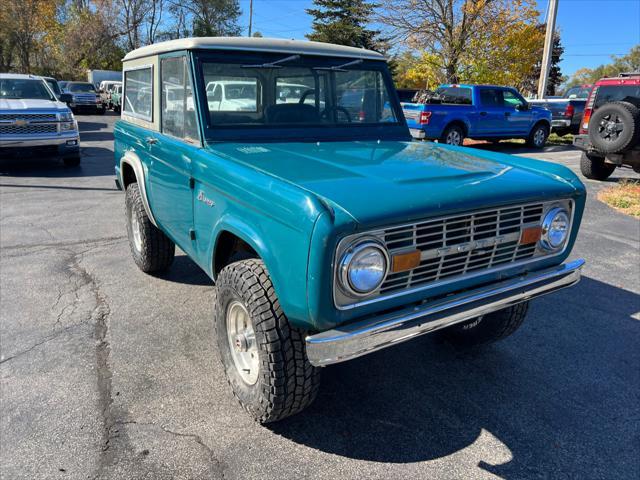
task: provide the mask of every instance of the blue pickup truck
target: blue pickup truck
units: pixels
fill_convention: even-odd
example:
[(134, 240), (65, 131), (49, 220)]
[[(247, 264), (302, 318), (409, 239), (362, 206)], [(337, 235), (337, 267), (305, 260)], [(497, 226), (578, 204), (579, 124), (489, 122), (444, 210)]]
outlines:
[(413, 138), (434, 140), (453, 145), (461, 145), (465, 137), (495, 141), (502, 139), (519, 138), (526, 139), (529, 146), (539, 148), (544, 146), (551, 128), (551, 112), (545, 108), (532, 106), (513, 88), (487, 85), (473, 85), (458, 84), (440, 86), (425, 104), (403, 103), (403, 111)]

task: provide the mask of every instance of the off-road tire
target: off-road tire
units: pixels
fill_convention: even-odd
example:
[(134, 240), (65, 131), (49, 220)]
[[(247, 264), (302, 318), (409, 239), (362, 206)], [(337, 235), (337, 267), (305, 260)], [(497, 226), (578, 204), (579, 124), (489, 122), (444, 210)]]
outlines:
[(63, 162), (66, 168), (67, 167), (77, 167), (80, 165), (81, 161), (81, 156), (79, 155), (77, 156), (63, 158)]
[(454, 145), (456, 144), (450, 142), (450, 138), (449, 138), (451, 134), (456, 133), (459, 135), (459, 142), (457, 146), (463, 146), (465, 135), (464, 130), (458, 125), (454, 124), (446, 127), (439, 140), (439, 143)]
[(604, 158), (590, 154), (584, 151), (581, 156), (580, 167), (581, 172), (586, 178), (594, 180), (606, 180), (614, 171), (616, 167), (614, 164), (605, 163)]
[[(280, 306), (268, 273), (261, 259), (248, 259), (235, 262), (225, 267), (218, 276), (214, 290), (214, 326), (219, 356), (232, 392), (246, 411), (259, 423), (274, 422), (299, 412), (312, 403), (316, 396), (320, 385), (320, 369), (309, 364), (305, 349), (305, 332), (290, 325)], [(240, 301), (248, 312), (258, 346), (259, 370), (257, 382), (251, 386), (243, 380), (234, 364), (227, 335), (226, 315), (229, 304), (235, 300)]]
[(529, 301), (518, 304), (514, 306), (485, 315), (445, 329), (442, 332), (447, 341), (453, 344), (467, 347), (471, 347), (495, 342), (511, 335), (521, 326), (526, 317), (529, 305)]
[[(131, 252), (134, 260), (139, 269), (146, 273), (154, 273), (164, 271), (172, 264), (175, 254), (175, 244), (159, 229), (151, 222), (145, 210), (139, 188), (137, 183), (132, 183), (126, 187), (125, 213), (127, 224), (127, 231)], [(135, 244), (131, 216), (136, 215), (141, 237), (141, 249), (137, 249)]]
[[(632, 104), (627, 102), (612, 102), (603, 105), (594, 112), (589, 122), (589, 140), (596, 150), (603, 153), (621, 153), (638, 144), (640, 137), (640, 110)], [(601, 131), (604, 127), (603, 125), (611, 116), (615, 116), (622, 124), (622, 130), (617, 138), (613, 140), (607, 140), (601, 136)]]
[[(533, 127), (528, 136), (526, 142), (527, 146), (531, 148), (544, 148), (550, 132), (548, 126), (544, 123), (540, 122)], [(541, 142), (539, 139), (541, 134), (543, 139)], [(537, 133), (541, 131), (544, 133)]]

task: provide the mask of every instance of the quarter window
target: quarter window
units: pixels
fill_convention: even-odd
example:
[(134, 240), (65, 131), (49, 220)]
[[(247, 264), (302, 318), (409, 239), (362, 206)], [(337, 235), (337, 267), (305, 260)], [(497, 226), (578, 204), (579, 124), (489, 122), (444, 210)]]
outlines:
[(152, 121), (152, 106), (153, 102), (152, 85), (152, 66), (130, 70), (124, 72), (125, 90), (124, 112), (134, 117), (140, 118), (148, 121)]
[(193, 94), (185, 56), (163, 58), (161, 65), (161, 82), (162, 88), (161, 103), (162, 117), (161, 115), (162, 132), (180, 139), (195, 140), (199, 138)]

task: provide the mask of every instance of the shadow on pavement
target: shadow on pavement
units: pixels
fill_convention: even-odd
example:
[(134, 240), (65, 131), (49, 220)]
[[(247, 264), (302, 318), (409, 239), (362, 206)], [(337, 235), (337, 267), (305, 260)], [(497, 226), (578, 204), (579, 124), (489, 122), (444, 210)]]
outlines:
[(56, 158), (29, 157), (23, 158), (6, 158), (0, 159), (0, 176), (17, 177), (67, 178), (93, 176), (115, 176), (113, 151), (107, 148), (97, 147), (81, 147), (82, 162), (79, 167), (65, 167), (62, 161)]
[(83, 121), (82, 118), (75, 115), (78, 122), (78, 127), (80, 132), (96, 131), (106, 129), (108, 128), (108, 124), (106, 123), (99, 122)]
[(489, 142), (466, 145), (467, 147), (504, 153), (513, 154), (529, 154), (550, 153), (574, 151), (578, 150), (571, 145), (546, 145), (543, 149), (531, 148), (521, 143), (505, 141), (503, 141), (494, 144)]
[(80, 130), (80, 140), (82, 144), (82, 142), (105, 141), (113, 141), (114, 137), (113, 132), (109, 131), (92, 131)]
[(170, 268), (165, 272), (157, 277), (167, 281), (189, 285), (213, 285), (213, 282), (203, 270), (197, 265), (186, 255), (176, 255)]
[(297, 443), (329, 453), (365, 461), (403, 463), (426, 461), (453, 454), (474, 444), (484, 430), (495, 438), (488, 456), (474, 451), (476, 457), (485, 458), (500, 449), (509, 460), (494, 466), (479, 460), (479, 467), (503, 478), (629, 478), (633, 476), (633, 446), (638, 431), (626, 416), (637, 410), (640, 322), (630, 317), (640, 309), (640, 295), (585, 277), (577, 286), (533, 302), (527, 321), (519, 332), (500, 343), (473, 351), (458, 350), (442, 341), (437, 335), (428, 336), (349, 362), (324, 369), (322, 390), (313, 406), (302, 414), (268, 426), (274, 432)]

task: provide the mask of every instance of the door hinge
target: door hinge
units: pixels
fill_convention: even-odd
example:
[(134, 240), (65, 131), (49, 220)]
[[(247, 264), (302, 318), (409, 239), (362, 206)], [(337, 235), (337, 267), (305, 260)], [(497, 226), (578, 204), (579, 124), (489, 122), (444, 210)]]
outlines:
[(195, 179), (193, 178), (189, 178), (189, 185), (190, 189), (194, 189), (195, 187)]
[(192, 241), (196, 239), (196, 233), (194, 229), (190, 229), (189, 232), (189, 236)]

